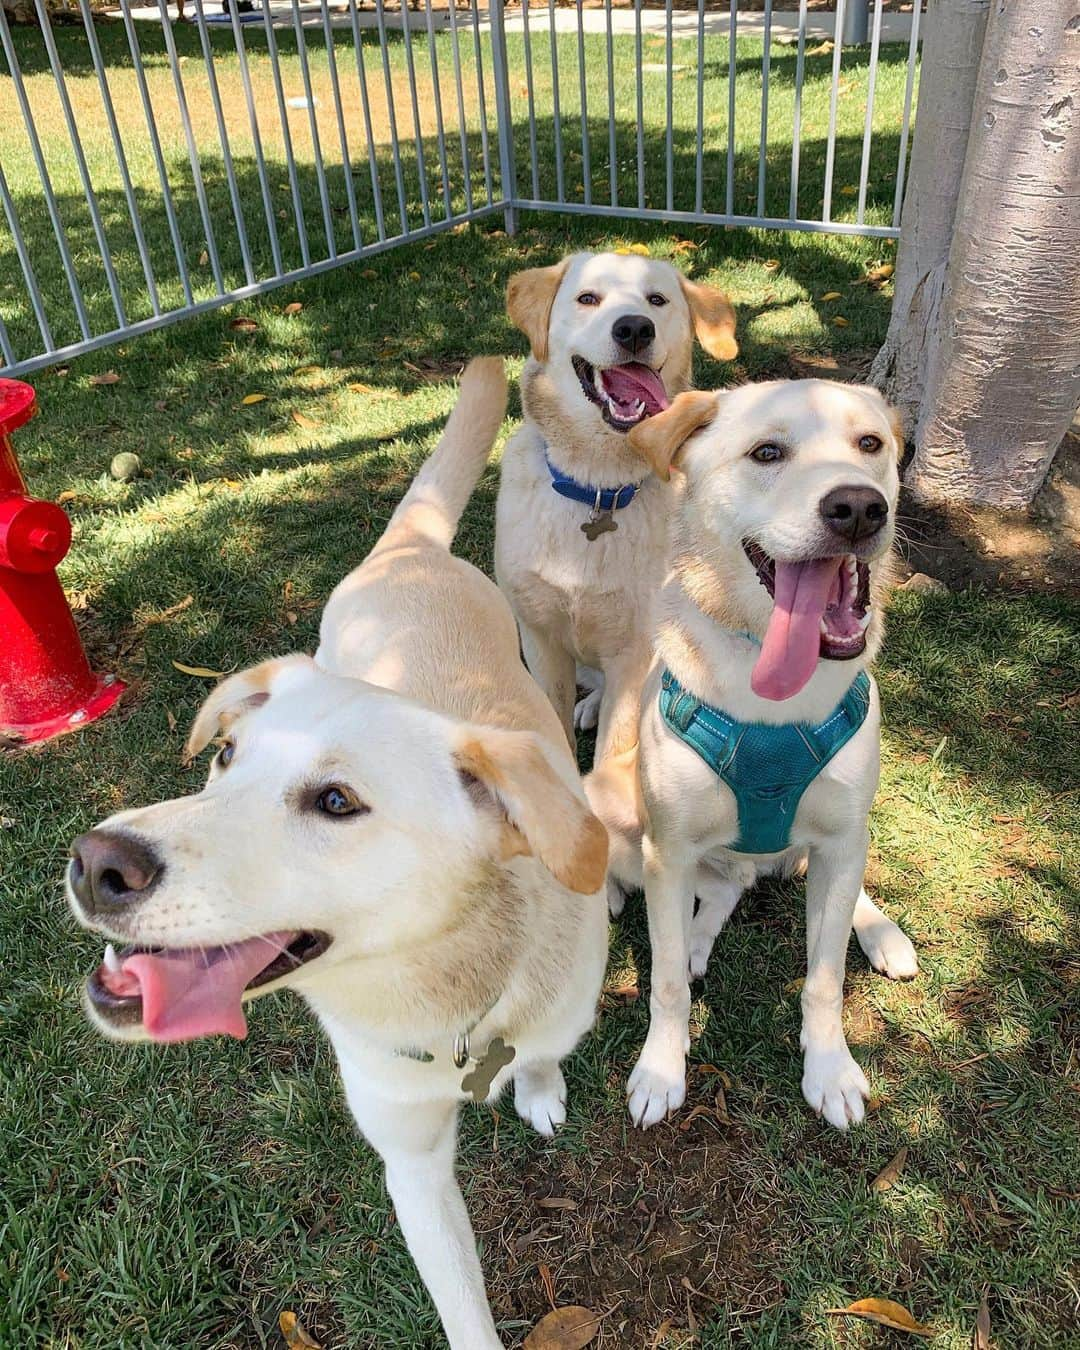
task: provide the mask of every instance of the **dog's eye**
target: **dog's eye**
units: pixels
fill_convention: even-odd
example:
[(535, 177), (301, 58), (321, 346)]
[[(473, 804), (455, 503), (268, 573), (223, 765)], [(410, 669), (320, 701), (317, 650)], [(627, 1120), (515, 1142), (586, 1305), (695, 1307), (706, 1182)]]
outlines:
[(587, 291), (577, 295), (577, 303), (584, 305), (594, 306), (600, 303), (599, 297), (593, 292)]
[(369, 810), (349, 787), (339, 784), (331, 784), (320, 792), (315, 801), (316, 809), (324, 814), (336, 817), (345, 817), (365, 813)]
[(875, 435), (868, 434), (861, 437), (858, 442), (858, 447), (862, 452), (870, 454), (875, 453), (882, 448), (883, 442), (881, 438)]
[(235, 752), (235, 743), (231, 740), (226, 740), (221, 746), (216, 757), (216, 764), (218, 768), (223, 769), (227, 768), (233, 759)]
[(668, 304), (668, 298), (659, 293), (650, 293), (647, 298), (649, 304), (655, 307), (662, 307)]
[(785, 458), (785, 449), (776, 443), (766, 442), (755, 447), (750, 453), (750, 458), (759, 463), (765, 464), (778, 462)]

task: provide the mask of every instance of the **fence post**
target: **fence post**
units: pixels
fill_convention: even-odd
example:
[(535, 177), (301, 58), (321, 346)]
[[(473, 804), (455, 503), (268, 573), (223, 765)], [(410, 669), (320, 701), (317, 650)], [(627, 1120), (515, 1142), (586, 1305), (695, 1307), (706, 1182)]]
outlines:
[(493, 71), (495, 83), (496, 113), (499, 138), (500, 170), (505, 206), (504, 216), (507, 235), (516, 233), (517, 221), (516, 200), (518, 196), (514, 153), (508, 66), (505, 36), (503, 0), (490, 0), (489, 14), (491, 26)]
[(869, 18), (866, 0), (849, 0), (842, 16), (841, 33), (835, 36), (845, 45), (864, 45), (868, 39)]

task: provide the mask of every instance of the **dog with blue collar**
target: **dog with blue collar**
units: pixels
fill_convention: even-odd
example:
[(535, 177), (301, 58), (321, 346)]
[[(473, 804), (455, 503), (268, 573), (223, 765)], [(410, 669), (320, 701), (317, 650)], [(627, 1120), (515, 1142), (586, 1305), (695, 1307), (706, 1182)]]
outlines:
[(879, 774), (879, 703), (868, 668), (882, 641), (881, 609), (888, 581), (902, 443), (895, 416), (876, 390), (811, 380), (770, 382), (713, 394), (686, 393), (632, 434), (631, 442), (658, 476), (670, 476), (674, 498), (669, 573), (659, 596), (653, 666), (643, 694), (638, 754), (599, 768), (586, 783), (590, 802), (610, 830), (612, 875), (625, 887), (644, 884), (652, 949), (650, 1032), (627, 1087), (631, 1117), (642, 1128), (654, 1124), (684, 1101), (692, 974), (702, 974), (713, 941), (749, 880), (807, 863), (807, 973), (802, 996), (803, 1094), (814, 1109), (840, 1130), (862, 1120), (870, 1085), (846, 1045), (841, 1021), (845, 955), (852, 927), (874, 967), (892, 978), (909, 978), (918, 971), (913, 945), (866, 895), (863, 885), (868, 839), (867, 821)]

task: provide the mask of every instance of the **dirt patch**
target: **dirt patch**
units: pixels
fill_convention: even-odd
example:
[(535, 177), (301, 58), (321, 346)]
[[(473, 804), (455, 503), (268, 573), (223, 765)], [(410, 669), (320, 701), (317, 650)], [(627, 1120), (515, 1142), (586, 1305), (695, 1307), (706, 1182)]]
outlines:
[(489, 1293), (497, 1320), (522, 1320), (532, 1325), (550, 1308), (545, 1283), (559, 1304), (584, 1304), (603, 1318), (597, 1347), (650, 1346), (661, 1326), (688, 1335), (721, 1304), (737, 1308), (741, 1318), (754, 1318), (783, 1298), (783, 1288), (777, 1274), (784, 1235), (781, 1209), (770, 1197), (781, 1189), (769, 1181), (776, 1162), (752, 1151), (742, 1131), (716, 1112), (717, 1078), (693, 1076), (686, 1106), (675, 1120), (644, 1133), (631, 1129), (617, 1112), (590, 1133), (582, 1152), (547, 1150), (537, 1155), (523, 1178), (519, 1158), (496, 1157), (481, 1177), (474, 1177), (469, 1202), (476, 1230), (488, 1254)]

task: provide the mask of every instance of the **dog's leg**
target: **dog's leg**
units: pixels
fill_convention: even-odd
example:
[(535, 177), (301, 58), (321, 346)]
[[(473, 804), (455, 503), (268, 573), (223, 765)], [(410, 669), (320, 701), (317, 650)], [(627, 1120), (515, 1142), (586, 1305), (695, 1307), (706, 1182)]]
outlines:
[(807, 973), (802, 993), (803, 1020), (801, 1042), (804, 1051), (803, 1094), (813, 1109), (841, 1131), (864, 1118), (864, 1100), (870, 1093), (864, 1073), (850, 1053), (841, 1027), (845, 960), (856, 902), (860, 891), (868, 841), (865, 832), (859, 838), (841, 837), (810, 849), (807, 876)]
[(541, 1135), (550, 1138), (566, 1119), (566, 1085), (558, 1061), (535, 1061), (514, 1073), (515, 1107), (519, 1116), (533, 1127)]
[(644, 841), (644, 878), (652, 961), (650, 1001), (650, 1024), (646, 1042), (628, 1082), (628, 1104), (633, 1123), (647, 1129), (681, 1106), (685, 1098), (685, 1061), (689, 1048), (690, 991), (688, 981), (689, 936), (693, 906), (695, 869), (678, 857), (659, 854), (647, 836)]
[(739, 874), (730, 876), (719, 874), (706, 863), (698, 866), (694, 889), (699, 906), (691, 921), (689, 949), (689, 972), (691, 980), (704, 977), (715, 940), (723, 928), (749, 883)]
[(874, 969), (894, 980), (906, 980), (916, 977), (919, 968), (915, 949), (910, 939), (861, 889), (855, 906), (853, 925), (859, 945)]
[(574, 707), (576, 695), (576, 666), (573, 656), (547, 635), (520, 624), (520, 633), (523, 656), (528, 670), (547, 696), (558, 714), (571, 749), (576, 750), (574, 730)]
[(386, 1184), (410, 1254), (438, 1312), (451, 1350), (502, 1350), (487, 1299), (473, 1231), (454, 1172), (457, 1122), (456, 1103), (397, 1103), (374, 1097), (357, 1078), (352, 1081), (343, 1063), (343, 1074), (350, 1105), (360, 1130), (382, 1156), (386, 1170)]
[(574, 711), (574, 725), (577, 731), (586, 732), (595, 729), (597, 725), (604, 692), (604, 678), (603, 673), (590, 667), (578, 665), (576, 672), (577, 687), (586, 691), (582, 697), (576, 701)]
[(604, 690), (599, 715), (594, 763), (598, 765), (609, 757), (623, 753), (638, 744), (642, 691), (651, 660), (651, 649), (647, 646), (630, 646), (617, 657), (606, 662), (604, 666)]

